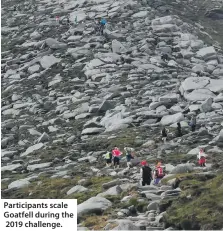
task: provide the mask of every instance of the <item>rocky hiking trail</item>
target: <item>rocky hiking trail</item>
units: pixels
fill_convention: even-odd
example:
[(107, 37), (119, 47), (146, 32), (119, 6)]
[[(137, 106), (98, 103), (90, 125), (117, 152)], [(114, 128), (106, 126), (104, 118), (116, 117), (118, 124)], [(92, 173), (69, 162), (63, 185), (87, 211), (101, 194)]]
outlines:
[[(193, 229), (222, 229), (223, 177), (222, 169), (223, 163), (223, 63), (222, 44), (222, 0), (214, 1), (182, 1), (122, 0), (118, 1), (94, 0), (64, 1), (64, 8), (59, 7), (58, 1), (45, 0), (39, 1), (11, 1), (7, 0), (2, 3), (2, 107), (1, 174), (2, 198), (74, 198), (78, 200), (78, 226), (96, 230), (106, 229), (132, 230)], [(139, 168), (135, 166), (128, 171), (123, 159), (121, 169), (116, 170), (104, 167), (103, 154), (116, 146), (122, 150), (126, 146), (135, 147), (137, 158), (146, 159), (152, 166), (158, 158), (165, 164), (168, 173), (158, 187), (152, 185), (143, 187), (139, 186)], [(103, 36), (94, 33), (94, 19), (106, 17), (108, 24)], [(200, 148), (204, 148), (207, 155), (207, 168), (197, 167), (197, 155)], [(163, 144), (160, 139), (161, 126), (166, 126), (170, 132), (167, 143)], [(196, 132), (191, 132), (188, 123), (192, 114), (196, 114), (197, 120)], [(59, 15), (61, 21), (65, 16), (70, 16), (71, 26), (58, 24), (54, 18)], [(183, 137), (175, 137), (177, 122), (181, 122)], [(160, 59), (163, 53), (168, 60)], [(77, 16), (78, 25), (73, 23)]]

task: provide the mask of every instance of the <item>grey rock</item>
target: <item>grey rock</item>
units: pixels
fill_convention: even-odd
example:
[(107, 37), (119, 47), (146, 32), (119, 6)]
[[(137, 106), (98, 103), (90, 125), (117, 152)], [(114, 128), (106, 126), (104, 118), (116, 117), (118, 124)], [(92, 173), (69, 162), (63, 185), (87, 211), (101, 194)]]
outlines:
[(111, 188), (110, 188), (106, 191), (102, 193), (99, 193), (97, 196), (101, 197), (109, 195), (118, 195), (123, 191), (121, 187), (119, 186), (115, 186)]
[(51, 38), (47, 38), (45, 41), (47, 45), (48, 46), (52, 49), (62, 49), (67, 47), (67, 44), (65, 43), (59, 42), (55, 39)]
[(209, 98), (205, 100), (206, 101), (202, 103), (200, 107), (201, 112), (208, 112), (212, 111), (212, 108), (213, 98)]
[(87, 128), (82, 131), (81, 135), (89, 135), (96, 134), (100, 133), (104, 131), (104, 128), (100, 128), (96, 127), (97, 128)]
[(158, 210), (159, 206), (159, 204), (155, 201), (151, 202), (147, 207), (147, 209), (148, 211), (153, 210)]
[(38, 137), (37, 143), (43, 143), (49, 141), (50, 138), (48, 134), (44, 132), (39, 138)]
[(30, 183), (28, 180), (24, 179), (19, 179), (21, 180), (17, 180), (12, 182), (8, 185), (8, 189), (19, 189), (25, 187), (27, 187)]
[(114, 105), (113, 104), (106, 100), (105, 100), (99, 107), (98, 111), (101, 112), (106, 112), (106, 111), (114, 108)]
[(43, 163), (31, 165), (28, 165), (27, 168), (29, 171), (33, 171), (46, 168), (51, 166), (52, 164), (52, 162), (46, 162), (48, 163)]
[(111, 230), (138, 230), (138, 227), (134, 225), (132, 221), (126, 220), (123, 220), (119, 221), (119, 222), (118, 226), (117, 226)]
[(108, 200), (102, 197), (96, 196), (98, 197), (93, 197), (82, 203), (77, 206), (77, 217), (80, 217), (87, 214), (94, 213), (102, 212), (106, 210), (107, 209), (112, 206), (112, 203)]
[(18, 170), (22, 168), (22, 165), (20, 164), (10, 164), (12, 165), (2, 166), (1, 169), (2, 172), (7, 171), (14, 171)]
[(197, 55), (203, 58), (203, 59), (208, 58), (208, 57), (213, 55), (216, 54), (215, 48), (212, 46), (208, 47), (202, 48), (197, 52)]
[(35, 151), (40, 149), (44, 146), (43, 143), (39, 143), (37, 144), (36, 144), (28, 148), (27, 149), (25, 152), (20, 155), (21, 157), (26, 156), (30, 154)]
[(164, 116), (161, 120), (161, 124), (165, 126), (166, 125), (171, 125), (171, 124), (179, 122), (184, 120), (184, 115), (180, 112), (181, 113), (177, 113), (172, 115), (168, 115)]
[(47, 69), (54, 65), (55, 64), (60, 62), (60, 59), (56, 58), (52, 55), (48, 56), (41, 57), (43, 58), (40, 60), (40, 62), (41, 66), (45, 69)]
[(180, 164), (176, 166), (170, 173), (172, 174), (176, 174), (185, 173), (192, 172), (193, 170), (193, 165), (191, 164)]
[(71, 188), (71, 189), (67, 191), (67, 195), (73, 194), (74, 193), (78, 193), (88, 191), (88, 189), (80, 185), (77, 185)]
[(127, 50), (122, 44), (122, 43), (116, 40), (113, 40), (112, 43), (112, 51), (115, 53), (126, 53), (127, 51)]
[(74, 135), (70, 137), (65, 141), (69, 144), (73, 143), (76, 137), (77, 136), (75, 136)]

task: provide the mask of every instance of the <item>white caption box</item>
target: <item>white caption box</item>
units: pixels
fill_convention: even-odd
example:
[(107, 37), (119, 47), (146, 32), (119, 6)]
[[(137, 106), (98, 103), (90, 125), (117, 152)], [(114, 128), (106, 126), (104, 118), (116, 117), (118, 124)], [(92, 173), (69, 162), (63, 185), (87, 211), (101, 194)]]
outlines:
[(49, 231), (62, 231), (77, 230), (77, 200), (73, 199), (1, 199), (1, 214), (0, 231), (9, 231), (17, 229), (21, 231), (32, 231), (36, 230)]

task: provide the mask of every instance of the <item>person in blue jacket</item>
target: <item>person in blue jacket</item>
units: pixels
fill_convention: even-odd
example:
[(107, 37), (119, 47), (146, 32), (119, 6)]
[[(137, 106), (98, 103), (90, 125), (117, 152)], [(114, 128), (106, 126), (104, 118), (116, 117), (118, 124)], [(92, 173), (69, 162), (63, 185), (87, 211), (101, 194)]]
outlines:
[(102, 18), (104, 19), (101, 19), (100, 24), (100, 32), (103, 36), (103, 31), (105, 27), (105, 26), (107, 23), (106, 19)]

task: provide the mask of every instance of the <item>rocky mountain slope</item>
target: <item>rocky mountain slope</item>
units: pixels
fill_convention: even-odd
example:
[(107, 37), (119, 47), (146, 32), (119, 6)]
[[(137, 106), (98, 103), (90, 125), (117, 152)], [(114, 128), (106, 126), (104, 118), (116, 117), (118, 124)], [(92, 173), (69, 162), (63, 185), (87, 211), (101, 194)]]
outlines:
[[(169, 227), (179, 229), (221, 229), (223, 225), (221, 215), (223, 193), (222, 189), (223, 143), (223, 89), (222, 20), (222, 0), (214, 1), (179, 1), (121, 0), (117, 1), (95, 0), (64, 1), (63, 9), (56, 1), (47, 0), (39, 1), (7, 1), (2, 2), (2, 105), (1, 178), (3, 198), (78, 198), (78, 221), (80, 228), (84, 226), (91, 229), (148, 230), (162, 230)], [(123, 157), (121, 169), (104, 168), (103, 153), (117, 145), (122, 151), (125, 145), (135, 147), (138, 160), (145, 159), (153, 166), (157, 159), (163, 160), (168, 173), (159, 186), (140, 187), (139, 167), (135, 166), (128, 171)], [(106, 16), (108, 24), (103, 37), (94, 32), (95, 20)], [(196, 156), (200, 147), (205, 148), (208, 163), (206, 168), (197, 167)], [(167, 144), (161, 143), (160, 132), (162, 126), (166, 126), (170, 131)], [(191, 132), (188, 123), (193, 113), (197, 115), (197, 127), (195, 132)], [(175, 137), (176, 122), (181, 122), (184, 135), (180, 138)], [(65, 23), (66, 16), (70, 17), (71, 25)], [(60, 17), (60, 24), (55, 21), (56, 15)], [(164, 53), (167, 60), (160, 59)]]

